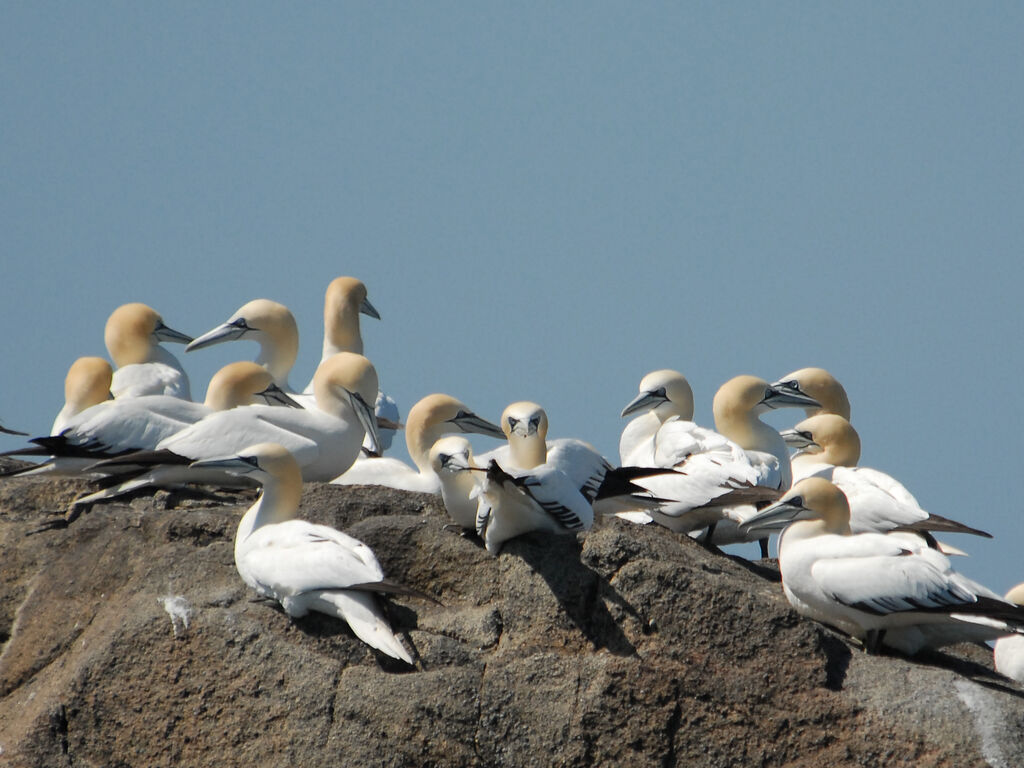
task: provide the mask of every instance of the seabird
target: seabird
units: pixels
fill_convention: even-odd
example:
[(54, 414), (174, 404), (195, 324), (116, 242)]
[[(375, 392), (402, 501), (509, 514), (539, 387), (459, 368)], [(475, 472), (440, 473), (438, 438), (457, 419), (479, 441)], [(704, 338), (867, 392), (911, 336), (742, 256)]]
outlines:
[(100, 357), (87, 356), (76, 359), (69, 368), (65, 378), (65, 403), (53, 422), (50, 435), (60, 434), (68, 425), (71, 419), (86, 409), (113, 398), (111, 391), (113, 371), (108, 361)]
[(106, 347), (115, 367), (111, 388), (112, 395), (117, 398), (164, 394), (187, 400), (191, 399), (189, 381), (179, 361), (159, 344), (164, 342), (188, 344), (192, 338), (165, 325), (160, 315), (153, 309), (142, 303), (128, 303), (117, 308), (108, 318), (104, 333)]

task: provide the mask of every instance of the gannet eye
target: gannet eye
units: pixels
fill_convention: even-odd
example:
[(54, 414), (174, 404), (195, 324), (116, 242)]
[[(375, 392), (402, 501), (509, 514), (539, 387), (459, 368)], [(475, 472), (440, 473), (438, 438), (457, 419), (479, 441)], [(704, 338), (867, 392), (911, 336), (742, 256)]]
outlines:
[(791, 506), (804, 508), (804, 502), (801, 496), (798, 495), (790, 498), (786, 503)]
[(240, 317), (230, 323), (230, 325), (237, 328), (241, 330), (248, 330), (252, 329), (248, 325), (244, 317)]
[(659, 388), (650, 392), (652, 396), (665, 399), (668, 399), (667, 396), (666, 388), (663, 386)]
[(452, 458), (452, 455), (443, 453), (440, 453), (438, 456), (442, 467), (447, 467), (449, 463)]
[(258, 457), (254, 455), (250, 456), (246, 456), (240, 457), (242, 461), (246, 462), (255, 468), (259, 469)]
[(510, 428), (510, 429), (514, 430), (518, 424), (520, 420), (510, 416), (506, 419)]
[(809, 441), (813, 441), (813, 436), (811, 432), (807, 430), (803, 431), (798, 431), (797, 434), (801, 437)]
[(763, 399), (766, 400), (770, 399), (776, 392), (770, 385), (765, 390), (764, 394)]
[(529, 426), (535, 431), (539, 428), (540, 419), (539, 415), (531, 418), (529, 422)]
[(783, 385), (789, 388), (793, 389), (797, 391), (802, 391), (799, 384), (798, 380), (790, 380), (782, 383)]

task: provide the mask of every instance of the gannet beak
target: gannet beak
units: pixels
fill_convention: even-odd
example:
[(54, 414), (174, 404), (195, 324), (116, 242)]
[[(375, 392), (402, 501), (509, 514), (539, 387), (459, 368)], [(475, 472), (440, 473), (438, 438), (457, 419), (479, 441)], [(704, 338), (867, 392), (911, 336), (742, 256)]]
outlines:
[(186, 348), (186, 352), (192, 351), (227, 341), (241, 339), (250, 329), (240, 317), (238, 321), (223, 323), (192, 341)]
[(301, 409), (304, 407), (290, 397), (277, 385), (272, 383), (265, 389), (253, 396), (262, 398), (265, 403), (272, 406), (282, 406)]
[(153, 335), (157, 341), (163, 341), (173, 343), (189, 344), (193, 340), (192, 337), (168, 327), (164, 323), (159, 322), (154, 330)]
[(190, 467), (203, 468), (210, 468), (221, 469), (231, 474), (238, 475), (245, 475), (259, 471), (256, 456), (247, 457), (237, 455), (235, 456), (220, 457), (195, 461), (190, 464)]
[(768, 386), (764, 396), (759, 404), (769, 409), (789, 407), (821, 407), (820, 402), (802, 392), (798, 387), (786, 382), (777, 382)]
[(789, 523), (799, 520), (814, 519), (818, 517), (817, 513), (803, 506), (803, 499), (799, 495), (786, 499), (780, 500), (748, 518), (738, 526), (742, 532), (774, 532), (786, 527)]
[(663, 403), (668, 401), (665, 389), (666, 388), (662, 387), (657, 390), (642, 392), (625, 406), (621, 412), (620, 417), (624, 417), (633, 413), (643, 412), (654, 408)]
[(359, 312), (375, 319), (381, 320), (380, 315), (373, 305), (371, 304), (369, 300), (364, 298), (360, 305)]
[(808, 453), (816, 453), (822, 451), (821, 446), (814, 441), (810, 432), (806, 431), (801, 431), (794, 428), (782, 431), (780, 434), (788, 447), (796, 451), (796, 455), (800, 455)]
[(376, 455), (381, 455), (381, 442), (377, 425), (377, 421), (373, 406), (367, 403), (359, 393), (345, 390), (348, 394), (350, 403), (364, 429), (366, 434), (370, 436), (371, 441), (370, 450)]
[(468, 433), (476, 433), (503, 439), (505, 436), (500, 427), (482, 418), (470, 411), (460, 410), (456, 415), (447, 421), (457, 427), (462, 431)]

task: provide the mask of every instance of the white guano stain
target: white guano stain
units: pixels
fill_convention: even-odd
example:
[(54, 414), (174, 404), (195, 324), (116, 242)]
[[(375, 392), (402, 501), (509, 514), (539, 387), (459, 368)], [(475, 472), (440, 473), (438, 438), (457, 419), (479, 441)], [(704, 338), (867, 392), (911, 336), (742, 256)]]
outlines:
[(976, 731), (980, 739), (982, 756), (992, 768), (1012, 768), (999, 741), (999, 728), (1003, 715), (999, 706), (993, 697), (978, 685), (966, 680), (957, 680), (954, 684), (959, 698), (973, 715)]
[(166, 612), (171, 618), (174, 635), (177, 638), (181, 633), (189, 628), (189, 623), (191, 615), (191, 609), (187, 601), (183, 596), (166, 596), (158, 598), (158, 601), (163, 607)]

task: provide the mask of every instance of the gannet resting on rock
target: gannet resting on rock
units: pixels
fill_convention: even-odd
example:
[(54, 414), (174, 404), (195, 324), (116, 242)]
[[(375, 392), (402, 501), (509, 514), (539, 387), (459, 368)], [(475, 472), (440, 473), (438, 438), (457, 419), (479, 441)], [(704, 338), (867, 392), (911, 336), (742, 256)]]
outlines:
[(471, 445), (467, 439), (456, 434), (437, 440), (430, 449), (429, 458), (431, 468), (439, 479), (442, 497), (447, 511), (455, 523), (465, 530), (475, 530), (478, 505), (477, 495), (474, 491), (477, 485), (473, 472), (466, 470), (479, 469), (473, 458)]
[(273, 442), (281, 444), (294, 456), (300, 467), (304, 481), (326, 481), (348, 468), (358, 456), (365, 432), (376, 438), (376, 423), (370, 404), (376, 395), (377, 377), (372, 364), (364, 356), (351, 353), (339, 353), (319, 365), (315, 381), (316, 410), (251, 405), (211, 414), (160, 442), (151, 454), (128, 454), (119, 461), (157, 465), (152, 471), (131, 481), (131, 491), (144, 485), (176, 485), (184, 483), (222, 483), (223, 475), (198, 473), (186, 465), (196, 461), (237, 453), (242, 447), (259, 442)]
[(234, 555), (236, 567), (244, 582), (263, 596), (279, 602), (290, 617), (302, 617), (312, 610), (345, 620), (359, 640), (389, 656), (413, 664), (412, 658), (390, 628), (375, 593), (407, 594), (425, 597), (420, 593), (387, 580), (372, 550), (362, 542), (330, 527), (296, 519), (302, 490), (302, 475), (297, 462), (283, 446), (263, 443), (248, 447), (231, 457), (206, 459), (195, 463), (194, 467), (220, 470), (250, 478), (261, 484), (264, 489), (256, 502), (245, 514), (239, 524), (235, 540)]
[(748, 530), (788, 523), (780, 538), (779, 561), (784, 591), (790, 603), (802, 615), (829, 624), (863, 641), (870, 652), (882, 644), (911, 655), (923, 649), (965, 641), (988, 641), (1004, 635), (1024, 633), (1024, 608), (1013, 605), (986, 588), (953, 571), (946, 556), (924, 545), (914, 546), (905, 538), (876, 533), (851, 534), (849, 506), (843, 492), (824, 478), (808, 478), (795, 485), (778, 502), (747, 519), (741, 526)]
[(448, 395), (436, 393), (423, 398), (410, 409), (405, 426), (405, 436), (409, 455), (415, 464), (415, 468), (397, 459), (386, 457), (363, 458), (353, 464), (349, 470), (331, 482), (343, 485), (380, 485), (407, 491), (437, 493), (441, 491), (440, 481), (431, 467), (429, 455), (431, 446), (443, 436), (456, 433), (475, 433), (496, 437), (504, 436), (501, 429), (496, 425), (478, 416), (460, 401)]
[[(717, 431), (705, 429), (680, 416), (692, 412), (692, 405), (687, 406), (686, 389), (665, 385), (673, 380), (672, 371), (650, 373), (654, 381), (622, 411), (625, 416), (645, 408), (653, 408), (661, 425), (644, 441), (634, 441), (631, 455), (636, 461), (645, 460), (657, 466), (674, 468), (680, 473), (641, 479), (635, 482), (661, 498), (672, 501), (646, 513), (655, 521), (678, 532), (689, 532), (712, 526), (710, 544), (728, 544), (754, 540), (737, 529), (734, 523), (754, 511), (753, 504), (777, 498), (778, 492), (789, 487), (791, 478), (788, 449), (778, 432), (760, 420), (759, 415), (774, 408), (811, 406), (816, 401), (785, 384), (770, 385), (764, 380), (751, 376), (738, 376), (723, 384), (715, 395), (713, 409)], [(668, 393), (672, 390), (683, 393), (677, 405)]]
[[(160, 442), (215, 412), (254, 402), (296, 406), (273, 384), (267, 371), (254, 363), (240, 362), (224, 366), (211, 379), (204, 403), (196, 403), (167, 395), (152, 395), (104, 401), (74, 416), (60, 433), (31, 440), (38, 447), (9, 452), (9, 455), (43, 455), (52, 457), (39, 466), (15, 471), (10, 474), (49, 473), (61, 474), (106, 473), (113, 470), (96, 466), (98, 462), (136, 452), (155, 449)], [(117, 494), (107, 490), (103, 499)]]
[(60, 434), (73, 418), (86, 409), (112, 398), (111, 390), (113, 371), (110, 365), (105, 359), (98, 357), (80, 357), (71, 364), (65, 378), (65, 404), (56, 417), (51, 428), (50, 435)]
[(846, 495), (850, 508), (850, 526), (853, 533), (869, 532), (908, 531), (918, 533), (939, 532), (967, 533), (991, 538), (990, 534), (943, 517), (930, 514), (921, 508), (914, 496), (894, 478), (878, 470), (857, 466), (860, 456), (860, 439), (856, 431), (845, 418), (834, 414), (820, 414), (804, 420), (791, 429), (781, 433), (786, 443), (797, 451), (792, 460), (794, 482), (811, 476), (824, 478), (836, 484)]
[[(997, 639), (994, 648), (994, 662), (996, 670), (1002, 674), (1020, 683), (1024, 683), (1024, 637), (1016, 635)], [(1018, 605), (1024, 605), (1024, 584), (1018, 584), (1005, 595), (1005, 600)]]
[(783, 385), (808, 396), (820, 403), (820, 407), (805, 407), (805, 415), (809, 417), (821, 413), (830, 413), (839, 415), (850, 421), (850, 404), (846, 391), (830, 372), (822, 368), (808, 367), (793, 372), (781, 378), (775, 385)]
[(668, 369), (661, 369), (649, 373), (642, 378), (639, 385), (639, 394), (621, 411), (621, 417), (638, 413), (623, 429), (619, 444), (620, 462), (624, 465), (657, 465), (659, 460), (657, 453), (658, 444), (656, 437), (663, 424), (671, 419), (692, 423), (694, 408), (693, 392), (687, 379), (679, 372)]
[(119, 307), (110, 315), (105, 326), (104, 339), (109, 354), (115, 365), (111, 390), (115, 398), (163, 394), (187, 400), (191, 399), (189, 380), (178, 360), (160, 345), (162, 341), (187, 344), (192, 341), (191, 337), (167, 327), (156, 311), (142, 303), (129, 303)]

